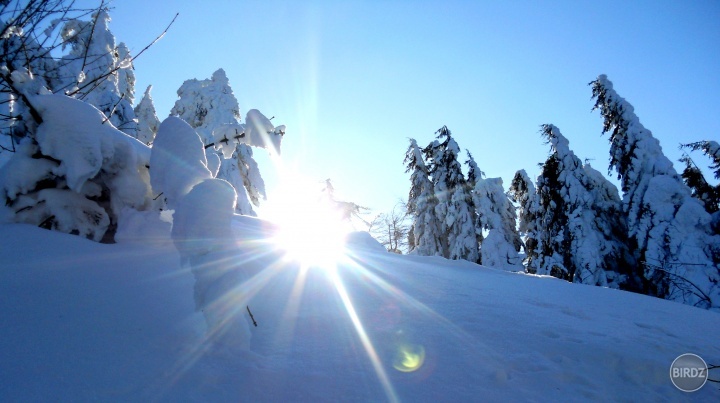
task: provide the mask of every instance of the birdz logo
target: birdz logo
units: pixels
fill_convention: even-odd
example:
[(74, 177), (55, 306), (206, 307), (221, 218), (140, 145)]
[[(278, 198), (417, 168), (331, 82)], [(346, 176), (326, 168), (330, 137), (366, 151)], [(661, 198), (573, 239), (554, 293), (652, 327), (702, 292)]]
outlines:
[(698, 390), (704, 386), (708, 378), (708, 367), (705, 361), (700, 357), (694, 354), (686, 353), (676, 358), (671, 365), (670, 370), (670, 377), (673, 384), (682, 391), (687, 392), (693, 392)]

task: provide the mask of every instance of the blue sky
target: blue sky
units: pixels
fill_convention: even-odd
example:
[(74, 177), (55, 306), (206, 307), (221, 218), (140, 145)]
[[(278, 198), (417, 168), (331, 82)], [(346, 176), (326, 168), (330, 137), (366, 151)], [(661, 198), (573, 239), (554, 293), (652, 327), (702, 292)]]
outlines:
[[(167, 116), (183, 80), (208, 78), (217, 68), (224, 67), (243, 112), (254, 107), (288, 127), (283, 146), (284, 162), (318, 181), (331, 177), (338, 192), (346, 199), (382, 211), (390, 209), (399, 197), (406, 197), (410, 182), (402, 164), (408, 136), (416, 138), (421, 145), (431, 142), (437, 129), (447, 124), (462, 149), (469, 149), (488, 177), (504, 177), (506, 188), (515, 171), (524, 167), (533, 178), (549, 150), (538, 134), (539, 124), (552, 123), (559, 127), (577, 155), (605, 173), (608, 162), (607, 136), (601, 136), (601, 117), (592, 109), (591, 91), (587, 84), (599, 74), (608, 74), (618, 92), (633, 105), (641, 121), (660, 141), (668, 157), (675, 162), (679, 157), (678, 143), (720, 138), (720, 2), (716, 1), (436, 1), (154, 1), (124, 0), (114, 2), (111, 27), (118, 41), (124, 41), (135, 54), (155, 38), (178, 11), (181, 15), (166, 36), (135, 62), (138, 98), (150, 83), (160, 119)], [(277, 175), (261, 149), (257, 151), (260, 167), (269, 187), (277, 183)], [(696, 160), (701, 166), (708, 163), (698, 153)]]

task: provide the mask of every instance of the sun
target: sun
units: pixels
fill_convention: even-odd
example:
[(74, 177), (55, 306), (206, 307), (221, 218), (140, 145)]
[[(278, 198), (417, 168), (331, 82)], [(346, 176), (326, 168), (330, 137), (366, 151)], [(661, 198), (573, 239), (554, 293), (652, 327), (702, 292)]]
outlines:
[(345, 238), (351, 230), (349, 223), (343, 220), (340, 213), (333, 204), (331, 200), (324, 198), (319, 186), (319, 182), (307, 179), (296, 173), (285, 177), (269, 196), (262, 214), (265, 218), (275, 223), (277, 228), (273, 241), (277, 247), (283, 251), (286, 259), (296, 261), (302, 265), (310, 267), (331, 268), (336, 266), (338, 261), (345, 255)]

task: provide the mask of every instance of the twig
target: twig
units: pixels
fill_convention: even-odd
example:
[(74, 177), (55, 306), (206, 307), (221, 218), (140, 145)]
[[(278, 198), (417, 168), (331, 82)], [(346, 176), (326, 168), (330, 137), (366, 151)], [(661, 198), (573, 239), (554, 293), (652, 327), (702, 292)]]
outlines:
[(257, 327), (257, 322), (255, 321), (254, 317), (249, 308), (249, 306), (246, 306), (248, 312), (252, 320), (254, 326)]

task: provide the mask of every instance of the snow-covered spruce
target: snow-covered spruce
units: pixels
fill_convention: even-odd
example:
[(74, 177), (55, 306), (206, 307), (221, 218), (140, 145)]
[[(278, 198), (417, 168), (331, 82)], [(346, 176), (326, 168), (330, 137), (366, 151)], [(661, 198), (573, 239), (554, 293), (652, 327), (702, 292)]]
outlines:
[(595, 106), (604, 118), (603, 133), (610, 133), (610, 167), (615, 169), (620, 179), (623, 193), (623, 209), (628, 218), (630, 245), (640, 263), (644, 265), (645, 291), (649, 294), (695, 306), (712, 309), (720, 309), (720, 236), (713, 235), (710, 227), (711, 217), (703, 207), (701, 202), (691, 196), (690, 190), (682, 181), (670, 161), (663, 153), (660, 144), (640, 122), (632, 106), (617, 93), (604, 74), (591, 83)]
[(539, 240), (541, 228), (536, 227), (539, 223), (540, 206), (540, 202), (533, 182), (527, 174), (525, 170), (518, 170), (514, 176), (508, 194), (513, 201), (518, 204), (518, 231), (523, 241), (523, 246), (525, 253), (524, 263), (526, 271), (533, 274), (536, 273), (536, 262), (539, 256)]
[(147, 169), (150, 153), (148, 147), (119, 131), (106, 122), (105, 116), (90, 104), (62, 95), (37, 95), (30, 99), (43, 120), (35, 134), (36, 145), (27, 137), (10, 160), (0, 170), (0, 192), (12, 211), (11, 221), (24, 222), (69, 233), (74, 233), (96, 240), (112, 241), (118, 220), (124, 209), (143, 210), (150, 206), (151, 194)]
[(434, 211), (437, 204), (437, 200), (434, 195), (433, 185), (429, 178), (428, 170), (424, 162), (423, 155), (415, 139), (411, 139), (405, 156), (406, 172), (411, 173), (411, 187), (409, 193), (407, 205), (407, 212), (411, 216), (412, 222), (410, 233), (409, 252), (423, 256), (442, 255), (442, 248), (440, 226)]
[(435, 210), (443, 237), (444, 256), (450, 259), (462, 259), (476, 262), (480, 259), (475, 228), (475, 212), (472, 206), (472, 199), (464, 177), (458, 157), (460, 151), (448, 128), (444, 126), (439, 131), (438, 139), (442, 139), (442, 143), (436, 140), (424, 150), (430, 162), (429, 171), (434, 187), (434, 193), (438, 201)]
[(523, 271), (519, 253), (522, 243), (516, 229), (516, 217), (515, 208), (504, 192), (502, 178), (477, 178), (473, 193), (473, 203), (477, 212), (477, 229), (487, 231), (480, 248), (481, 262), (484, 265), (511, 271)]
[(554, 125), (542, 125), (542, 134), (551, 146), (551, 154), (543, 165), (537, 184), (540, 208), (535, 227), (543, 229), (539, 233), (539, 255), (535, 266), (537, 274), (550, 274), (572, 282), (617, 288), (625, 288), (626, 283), (634, 278), (635, 273), (628, 273), (629, 268), (636, 267), (627, 248), (625, 221), (621, 213), (621, 202), (614, 186), (598, 172), (586, 165), (570, 150), (568, 141)]
[(60, 34), (65, 46), (70, 45), (70, 52), (59, 60), (56, 75), (51, 82), (51, 89), (56, 93), (69, 93), (95, 106), (108, 117), (111, 123), (120, 130), (136, 138), (137, 125), (132, 104), (134, 97), (134, 76), (128, 48), (123, 44), (116, 46), (115, 39), (109, 28), (110, 16), (106, 10), (100, 10), (93, 14), (90, 22), (71, 18), (61, 26)]
[(150, 145), (154, 140), (155, 136), (157, 133), (161, 122), (157, 116), (155, 107), (150, 92), (152, 87), (151, 85), (147, 87), (141, 100), (135, 108), (134, 111), (138, 121), (137, 137), (142, 143)]
[[(223, 69), (218, 69), (210, 79), (202, 80), (193, 79), (185, 81), (178, 91), (179, 98), (171, 111), (171, 115), (176, 115), (190, 124), (200, 135), (204, 144), (215, 146), (206, 150), (210, 171), (217, 171), (217, 176), (228, 181), (236, 189), (239, 199), (236, 210), (240, 214), (255, 215), (252, 206), (257, 206), (266, 196), (264, 184), (256, 162), (253, 158), (250, 146), (279, 150), (281, 140), (285, 130), (284, 126), (274, 127), (270, 121), (257, 110), (250, 110), (247, 114), (245, 124), (239, 124), (241, 116), (238, 103), (229, 84), (229, 81)], [(215, 156), (219, 152), (223, 159)]]

